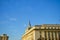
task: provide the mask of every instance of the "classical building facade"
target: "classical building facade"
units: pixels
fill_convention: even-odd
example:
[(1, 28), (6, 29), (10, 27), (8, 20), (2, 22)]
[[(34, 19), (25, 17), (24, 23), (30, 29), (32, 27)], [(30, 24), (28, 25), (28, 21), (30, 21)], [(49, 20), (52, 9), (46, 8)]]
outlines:
[(0, 40), (8, 40), (8, 38), (7, 34), (4, 34), (0, 36)]
[(22, 40), (60, 40), (60, 24), (44, 24), (42, 25), (36, 25), (32, 27), (28, 27), (24, 34), (23, 33)]

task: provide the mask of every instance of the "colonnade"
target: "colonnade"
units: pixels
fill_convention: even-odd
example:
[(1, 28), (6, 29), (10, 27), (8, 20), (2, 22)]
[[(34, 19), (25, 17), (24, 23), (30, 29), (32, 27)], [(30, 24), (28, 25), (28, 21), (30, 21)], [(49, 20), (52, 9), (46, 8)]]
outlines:
[(60, 40), (59, 38), (60, 32), (56, 31), (43, 31), (41, 32), (40, 33), (40, 40)]

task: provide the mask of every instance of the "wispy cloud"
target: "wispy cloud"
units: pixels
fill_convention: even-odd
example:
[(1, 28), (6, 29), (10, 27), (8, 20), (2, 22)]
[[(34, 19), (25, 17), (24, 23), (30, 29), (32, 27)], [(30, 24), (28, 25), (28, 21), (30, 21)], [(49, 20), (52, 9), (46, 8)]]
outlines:
[(12, 21), (16, 21), (18, 19), (14, 18), (10, 18), (9, 20)]
[(4, 24), (9, 23), (8, 21), (0, 21), (0, 24)]
[(0, 24), (3, 24), (10, 23), (10, 21), (16, 21), (18, 19), (14, 18), (9, 18), (9, 19), (1, 21), (0, 20)]

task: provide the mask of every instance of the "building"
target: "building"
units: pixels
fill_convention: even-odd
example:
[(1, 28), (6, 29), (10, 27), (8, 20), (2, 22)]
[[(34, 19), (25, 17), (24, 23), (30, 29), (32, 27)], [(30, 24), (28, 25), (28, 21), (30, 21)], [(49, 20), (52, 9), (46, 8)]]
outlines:
[(44, 24), (42, 25), (36, 25), (32, 27), (28, 27), (25, 32), (22, 36), (22, 40), (60, 40), (60, 24)]
[(8, 40), (8, 38), (7, 34), (4, 34), (0, 36), (0, 40)]

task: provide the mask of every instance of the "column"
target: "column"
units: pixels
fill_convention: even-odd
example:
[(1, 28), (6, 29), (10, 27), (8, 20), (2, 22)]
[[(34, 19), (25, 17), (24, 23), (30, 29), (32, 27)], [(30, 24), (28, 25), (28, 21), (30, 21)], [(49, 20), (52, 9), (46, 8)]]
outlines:
[(57, 40), (59, 40), (59, 36), (58, 32), (56, 32), (57, 38)]
[(47, 40), (49, 40), (48, 36), (48, 32), (47, 30), (46, 35)]
[(42, 40), (42, 31), (41, 33), (41, 37), (40, 35), (41, 40)]
[(52, 32), (50, 32), (50, 40), (52, 40)]
[(56, 30), (55, 32), (55, 40), (56, 40)]
[(46, 32), (42, 31), (42, 40), (45, 40), (45, 33)]
[(46, 34), (46, 30), (45, 33), (45, 40), (47, 40)]
[(40, 34), (40, 39), (38, 40), (41, 40), (41, 31)]
[(55, 32), (53, 32), (53, 39), (56, 40), (55, 37)]

